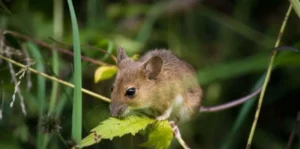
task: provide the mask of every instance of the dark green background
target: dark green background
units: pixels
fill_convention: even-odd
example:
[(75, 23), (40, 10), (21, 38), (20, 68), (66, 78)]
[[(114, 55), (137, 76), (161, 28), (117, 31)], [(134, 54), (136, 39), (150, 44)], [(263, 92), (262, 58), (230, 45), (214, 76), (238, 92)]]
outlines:
[[(215, 105), (233, 100), (247, 94), (253, 89), (265, 72), (270, 58), (270, 52), (274, 46), (282, 22), (290, 2), (286, 0), (184, 0), (159, 1), (151, 0), (79, 0), (73, 1), (80, 31), (81, 43), (107, 49), (109, 42), (113, 44), (114, 55), (118, 46), (123, 45), (130, 55), (143, 53), (154, 48), (169, 48), (179, 57), (192, 64), (197, 70), (200, 84), (204, 91), (204, 105)], [(280, 149), (284, 148), (295, 125), (297, 112), (300, 108), (300, 54), (288, 51), (281, 51), (276, 58), (276, 67), (273, 71), (271, 79), (265, 95), (263, 106), (254, 137), (252, 149)], [(33, 87), (30, 91), (26, 90), (26, 79), (22, 80), (21, 91), (24, 97), (28, 115), (24, 116), (21, 111), (18, 97), (13, 108), (9, 107), (14, 88), (9, 71), (7, 63), (3, 61), (0, 65), (1, 96), (5, 92), (4, 103), (0, 102), (3, 110), (3, 118), (0, 122), (0, 149), (36, 148), (37, 140), (37, 129), (43, 125), (38, 124), (39, 116), (39, 103), (43, 100), (48, 108), (52, 83), (48, 79), (46, 83), (44, 98), (40, 99), (38, 95), (37, 75), (32, 75)], [(256, 102), (249, 102), (245, 107), (241, 106), (220, 112), (212, 113), (202, 113), (192, 121), (180, 126), (184, 139), (192, 148), (211, 149), (236, 149), (245, 148), (253, 119), (256, 106)], [(2, 0), (12, 14), (0, 11), (0, 27), (18, 32), (51, 44), (56, 43), (48, 38), (53, 36), (53, 1), (47, 0)], [(51, 133), (49, 142), (46, 148), (67, 148), (60, 139), (59, 134), (67, 141), (71, 140), (72, 91), (61, 85), (56, 100), (63, 100), (67, 102), (54, 110), (63, 110), (58, 118), (61, 129), (60, 133)], [(89, 130), (108, 117), (108, 104), (83, 93), (83, 136), (87, 135)], [(94, 64), (83, 62), (83, 87), (109, 97), (112, 79), (93, 84), (94, 71), (98, 66)], [(292, 10), (281, 44), (300, 48), (300, 23), (299, 18)], [(128, 136), (110, 141), (106, 140), (89, 148), (110, 148), (121, 149), (137, 148), (146, 138), (141, 135), (134, 137)], [(70, 81), (72, 77), (72, 57), (59, 53), (61, 70), (59, 76), (64, 80)], [(65, 0), (64, 11), (64, 35), (61, 42), (72, 46), (72, 34), (69, 10)], [(46, 73), (53, 75), (51, 53), (49, 49), (38, 47), (45, 65)], [(82, 54), (95, 59), (103, 60), (104, 54), (98, 51), (85, 48), (82, 48)], [(299, 123), (292, 149), (300, 148), (300, 125)], [(174, 139), (170, 148), (181, 148)], [(242, 112), (242, 107), (249, 112), (237, 119), (238, 115)], [(105, 59), (107, 63), (115, 64), (111, 59)], [(241, 124), (239, 128), (232, 130), (236, 124)], [(71, 46), (58, 45), (72, 50)], [(15, 66), (16, 71), (20, 70)], [(44, 114), (48, 113), (47, 109)]]

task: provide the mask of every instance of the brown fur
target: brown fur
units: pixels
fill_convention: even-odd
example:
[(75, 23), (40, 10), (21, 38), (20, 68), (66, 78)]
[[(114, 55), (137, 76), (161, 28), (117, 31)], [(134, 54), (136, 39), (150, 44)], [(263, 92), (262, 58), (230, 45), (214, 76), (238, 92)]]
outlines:
[[(174, 102), (177, 95), (181, 95), (183, 98), (183, 102), (177, 110), (173, 109), (168, 120), (181, 121), (190, 119), (194, 114), (198, 113), (200, 107), (202, 96), (202, 91), (199, 85), (193, 68), (187, 63), (174, 56), (170, 51), (162, 49), (160, 50), (153, 50), (148, 52), (137, 61), (133, 61), (132, 59), (128, 58), (123, 48), (120, 48), (118, 52), (118, 59), (117, 64), (119, 69), (115, 81), (114, 88), (112, 92), (112, 101), (110, 107), (112, 116), (122, 116), (128, 112), (137, 111), (141, 111), (153, 117), (157, 117), (163, 114)], [(125, 96), (126, 89), (131, 87), (136, 88), (136, 94), (132, 97)]]

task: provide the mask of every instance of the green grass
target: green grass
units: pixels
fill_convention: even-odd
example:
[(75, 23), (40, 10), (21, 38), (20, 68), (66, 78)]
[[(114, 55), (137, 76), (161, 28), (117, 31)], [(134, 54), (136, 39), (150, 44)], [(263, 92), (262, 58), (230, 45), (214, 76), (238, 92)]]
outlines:
[(72, 137), (77, 143), (80, 142), (82, 135), (82, 94), (81, 90), (82, 86), (82, 80), (81, 55), (80, 42), (79, 31), (77, 23), (77, 21), (73, 5), (72, 0), (68, 0), (68, 4), (70, 12), (72, 24), (73, 43), (74, 51), (74, 86), (75, 84), (73, 101), (72, 120)]
[[(55, 39), (59, 41), (62, 40), (63, 32), (63, 22), (64, 24), (63, 17), (63, 1), (61, 0), (54, 0), (54, 7), (53, 12), (54, 16), (53, 20), (54, 20), (53, 32), (54, 38)], [(51, 92), (49, 108), (48, 115), (53, 114), (54, 110), (55, 110), (55, 106), (57, 102), (58, 96), (59, 86), (58, 82), (53, 81), (52, 84), (52, 88)], [(60, 60), (59, 56), (58, 51), (54, 50), (52, 52), (52, 62), (53, 72), (55, 76), (59, 76), (60, 65)]]
[[(46, 103), (47, 98), (46, 97), (46, 79), (42, 76), (37, 76), (37, 96), (36, 98), (38, 102), (39, 112), (39, 123), (41, 123), (41, 120), (45, 112), (47, 104)], [(45, 63), (40, 51), (35, 44), (31, 43), (28, 43), (28, 49), (30, 53), (33, 57), (31, 58), (35, 59), (36, 63), (36, 69), (41, 72), (45, 72)], [(45, 149), (47, 145), (49, 137), (48, 135), (43, 133), (42, 130), (42, 128), (38, 127), (38, 132), (37, 134), (38, 136), (36, 144), (37, 144), (38, 148), (43, 149)]]

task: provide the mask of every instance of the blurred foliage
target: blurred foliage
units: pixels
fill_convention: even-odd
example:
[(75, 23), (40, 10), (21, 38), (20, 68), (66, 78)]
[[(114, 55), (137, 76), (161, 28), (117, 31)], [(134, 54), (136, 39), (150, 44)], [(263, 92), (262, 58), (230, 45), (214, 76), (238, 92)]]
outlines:
[[(93, 46), (108, 51), (103, 53), (99, 50), (82, 46), (81, 55), (115, 65), (115, 60), (108, 57), (111, 52), (115, 56), (117, 47), (123, 46), (129, 55), (142, 54), (151, 49), (160, 48), (167, 48), (173, 51), (177, 56), (193, 65), (197, 71), (200, 84), (204, 91), (204, 105), (215, 105), (229, 101), (247, 94), (260, 82), (268, 64), (270, 52), (274, 45), (282, 21), (290, 1), (278, 0), (267, 0), (263, 1), (255, 0), (209, 0), (164, 0), (160, 1), (150, 0), (78, 0), (73, 1), (79, 28), (81, 44)], [(3, 116), (0, 122), (0, 149), (36, 148), (69, 148), (74, 145), (71, 138), (73, 90), (61, 85), (53, 102), (49, 100), (53, 85), (51, 81), (33, 74), (25, 74), (31, 78), (24, 77), (20, 85), (28, 114), (23, 116), (18, 97), (12, 109), (9, 105), (14, 91), (14, 85), (11, 81), (10, 71), (6, 61), (0, 61), (0, 106)], [(299, 102), (300, 78), (300, 54), (282, 50), (275, 59), (276, 67), (273, 72), (265, 97), (253, 142), (252, 149), (281, 148), (286, 146), (290, 135), (295, 125), (297, 111), (300, 110)], [(248, 106), (246, 108), (241, 106), (220, 112), (199, 114), (194, 120), (179, 126), (185, 141), (193, 148), (213, 149), (220, 148), (224, 149), (245, 148), (256, 106)], [(42, 41), (72, 50), (72, 26), (68, 7), (65, 0), (63, 8), (63, 37), (52, 40), (48, 37), (54, 37), (54, 10), (53, 1), (45, 0), (0, 0), (0, 28), (12, 30)], [(59, 70), (57, 74), (52, 61), (52, 54), (50, 50), (14, 37), (7, 37), (9, 44), (18, 49), (25, 49), (36, 63), (33, 67), (49, 74), (70, 82), (74, 79), (73, 72), (73, 57), (59, 52)], [(82, 106), (83, 110), (83, 136), (87, 136), (90, 130), (109, 117), (108, 104), (87, 95), (83, 94)], [(94, 73), (99, 66), (82, 60), (82, 73), (83, 87), (108, 97), (110, 96), (110, 89), (113, 79), (104, 80), (94, 84)], [(111, 140), (102, 140), (99, 144), (87, 148), (110, 148), (114, 149), (133, 148), (140, 148), (139, 144), (143, 143), (147, 138), (141, 135), (131, 136), (127, 135)], [(281, 44), (300, 48), (300, 32), (299, 17), (293, 12), (289, 20)], [(50, 117), (60, 127), (59, 131), (39, 132), (44, 129), (42, 126), (45, 115)], [(300, 129), (297, 129), (292, 149), (300, 148)], [(170, 148), (181, 148), (177, 141), (172, 141)], [(22, 57), (15, 60), (25, 63)], [(21, 69), (16, 66), (14, 68), (17, 73)], [(53, 109), (54, 117), (48, 114)], [(32, 89), (28, 85), (28, 79), (32, 84)], [(238, 114), (247, 112), (237, 119)]]

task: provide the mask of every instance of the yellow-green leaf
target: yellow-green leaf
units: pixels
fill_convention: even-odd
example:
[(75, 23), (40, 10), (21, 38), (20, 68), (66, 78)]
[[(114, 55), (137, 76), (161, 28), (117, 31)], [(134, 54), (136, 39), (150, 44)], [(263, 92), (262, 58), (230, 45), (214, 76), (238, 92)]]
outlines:
[(139, 59), (140, 55), (139, 54), (135, 54), (130, 58), (133, 59), (135, 61)]
[(171, 141), (173, 138), (173, 132), (171, 127), (168, 121), (166, 120), (162, 121), (158, 121), (152, 125), (151, 124), (150, 132), (148, 137), (148, 141), (142, 144), (141, 145), (141, 146), (146, 147), (153, 147), (156, 149), (168, 149), (170, 145)]
[(94, 82), (97, 83), (97, 82), (111, 78), (117, 71), (117, 67), (114, 65), (112, 66), (101, 66), (98, 68), (97, 69), (95, 72), (94, 78)]
[(295, 12), (298, 16), (300, 19), (300, 1), (298, 0), (290, 0), (291, 4), (292, 5)]
[(150, 124), (156, 120), (151, 119), (147, 117), (139, 116), (131, 115), (133, 116), (129, 116), (124, 119), (110, 118), (104, 121), (99, 125), (93, 129), (92, 129), (90, 134), (82, 140), (78, 146), (75, 146), (80, 148), (89, 146), (97, 143), (102, 139), (112, 139), (115, 137), (120, 137), (126, 134), (130, 134), (134, 135), (141, 130), (146, 128), (148, 124)]

